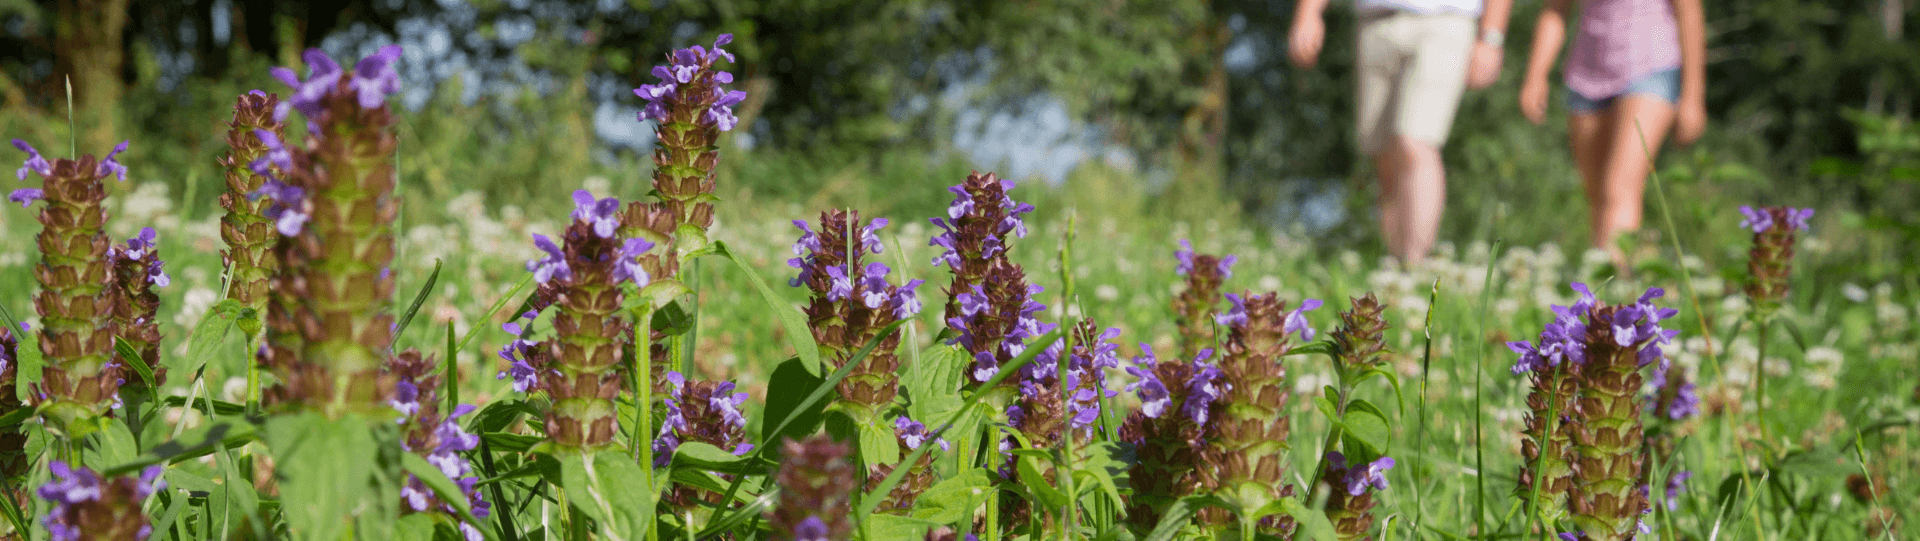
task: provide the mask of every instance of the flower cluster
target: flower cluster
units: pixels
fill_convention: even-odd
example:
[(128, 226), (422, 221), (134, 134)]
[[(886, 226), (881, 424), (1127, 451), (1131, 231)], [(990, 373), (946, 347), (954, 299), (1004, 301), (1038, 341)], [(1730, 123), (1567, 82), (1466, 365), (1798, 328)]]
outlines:
[[(290, 156), (280, 141), (284, 124), (273, 115), (280, 103), (278, 95), (255, 90), (238, 96), (226, 135), (228, 152), (216, 161), (223, 171), (227, 189), (218, 199), (226, 211), (221, 220), (220, 234), (228, 248), (222, 255), (231, 268), (227, 296), (257, 311), (265, 312), (270, 278), (278, 272), (279, 262), (271, 250), (278, 238), (278, 223), (264, 215), (276, 200), (268, 197), (249, 197), (262, 188), (269, 178), (284, 174), (279, 164), (291, 162)], [(253, 166), (258, 161), (266, 173), (255, 172)]]
[(1385, 350), (1384, 332), (1389, 326), (1382, 317), (1385, 308), (1371, 291), (1362, 296), (1350, 299), (1350, 309), (1339, 314), (1341, 325), (1331, 333), (1330, 339), (1334, 346), (1335, 357), (1345, 371), (1355, 373), (1377, 366), (1382, 362), (1381, 355)]
[(1156, 527), (1169, 506), (1180, 498), (1195, 494), (1199, 487), (1195, 470), (1207, 425), (1216, 401), (1225, 391), (1219, 368), (1208, 362), (1215, 350), (1203, 349), (1190, 361), (1157, 359), (1151, 347), (1142, 343), (1142, 353), (1126, 371), (1137, 379), (1125, 388), (1139, 397), (1142, 405), (1126, 418), (1119, 430), (1119, 440), (1134, 444), (1136, 458), (1129, 475), (1134, 490), (1127, 512), (1128, 524), (1141, 536)]
[[(474, 406), (462, 403), (443, 419), (439, 413), (439, 392), (443, 375), (434, 373), (435, 363), (411, 349), (398, 354), (386, 368), (396, 379), (393, 394), (388, 403), (402, 415), (399, 421), (403, 428), (402, 449), (422, 457), (456, 483), (470, 503), (473, 516), (483, 519), (489, 516), (492, 504), (483, 500), (477, 488), (479, 479), (471, 466), (459, 453), (470, 451), (478, 447), (480, 437), (467, 431), (458, 424), (458, 419), (474, 411)], [(400, 494), (409, 512), (437, 512), (453, 517), (457, 512), (451, 504), (440, 500), (419, 478), (409, 475), (407, 484), (401, 488)], [(479, 541), (485, 537), (476, 524), (460, 522), (458, 528), (467, 541)]]
[[(280, 268), (267, 283), (266, 342), (257, 357), (279, 379), (279, 386), (265, 393), (270, 402), (285, 407), (374, 412), (385, 406), (393, 381), (379, 373), (391, 354), (395, 321), (389, 309), (394, 285), (390, 265), (395, 253), (393, 226), (400, 208), (394, 193), (397, 177), (392, 157), (399, 146), (392, 129), (396, 121), (386, 98), (400, 89), (394, 65), (403, 52), (395, 45), (384, 47), (347, 70), (316, 48), (302, 55), (310, 74), (303, 80), (290, 68), (274, 68), (272, 75), (292, 89), (290, 97), (273, 104), (273, 123), (284, 122), (293, 110), (305, 117), (309, 132), (302, 142), (283, 141), (275, 125), (251, 117), (265, 102), (249, 103), (243, 98), (245, 122), (256, 142), (230, 132), (231, 158), (253, 157), (248, 169), (266, 179), (249, 196), (252, 210), (266, 204), (258, 218), (272, 221), (279, 236), (271, 252)], [(238, 254), (247, 243), (262, 241), (266, 235), (249, 234), (245, 242), (229, 242)], [(250, 215), (244, 226), (260, 233)]]
[(885, 249), (876, 232), (889, 223), (882, 217), (861, 224), (857, 211), (833, 210), (821, 213), (817, 232), (801, 220), (793, 223), (803, 233), (791, 248), (795, 256), (787, 262), (800, 273), (789, 285), (806, 288), (813, 294), (804, 309), (814, 338), (831, 369), (837, 369), (854, 358), (869, 342), (879, 339), (878, 346), (860, 361), (860, 365), (838, 384), (839, 407), (845, 408), (862, 422), (871, 422), (891, 407), (898, 392), (898, 332), (882, 336), (879, 332), (897, 321), (913, 318), (922, 308), (916, 290), (923, 281), (914, 279), (897, 286), (886, 280), (891, 269), (883, 263), (869, 260)]
[(12, 143), (30, 156), (16, 174), (23, 181), (29, 172), (42, 176), (43, 188), (16, 190), (10, 198), (25, 205), (40, 199), (47, 203), (36, 215), (43, 227), (35, 240), (42, 257), (33, 275), (40, 286), (33, 303), (42, 320), (39, 344), (46, 365), (40, 387), (48, 404), (39, 407), (43, 417), (58, 427), (74, 421), (105, 414), (116, 398), (124, 367), (113, 361), (114, 310), (120, 302), (116, 290), (108, 284), (113, 273), (108, 253), (111, 243), (102, 227), (107, 222), (105, 178), (112, 175), (124, 180), (127, 170), (114, 157), (128, 147), (124, 141), (102, 160), (89, 155), (76, 160), (62, 158), (49, 161), (23, 140)]
[(1757, 208), (1743, 206), (1739, 209), (1743, 216), (1742, 227), (1753, 232), (1752, 247), (1749, 252), (1747, 294), (1750, 300), (1754, 316), (1760, 319), (1768, 318), (1781, 307), (1790, 291), (1789, 277), (1797, 232), (1809, 230), (1808, 221), (1814, 213), (1812, 208), (1769, 207)]
[(683, 442), (701, 442), (732, 451), (736, 455), (744, 455), (752, 450), (753, 446), (744, 435), (746, 421), (742, 408), (749, 395), (744, 392), (735, 392), (736, 387), (733, 381), (689, 381), (680, 372), (668, 372), (665, 378), (671, 385), (670, 396), (665, 399), (667, 413), (660, 426), (660, 432), (653, 443), (657, 465), (663, 466), (669, 463), (675, 451)]
[[(554, 442), (568, 447), (599, 448), (612, 444), (618, 429), (614, 403), (623, 385), (620, 362), (628, 345), (632, 326), (622, 317), (623, 283), (645, 287), (653, 278), (637, 261), (655, 246), (645, 239), (621, 238), (617, 225), (618, 201), (612, 197), (596, 199), (584, 189), (573, 193), (576, 208), (559, 244), (544, 235), (533, 234), (533, 240), (544, 256), (526, 263), (539, 287), (534, 296), (553, 301), (555, 337), (539, 343), (517, 338), (499, 353), (511, 364), (500, 376), (513, 376), (517, 392), (546, 391), (554, 406), (548, 411), (548, 437)], [(511, 321), (502, 328), (517, 336), (522, 334), (519, 324)], [(522, 315), (530, 321), (537, 311)]]
[[(1065, 428), (1082, 441), (1090, 436), (1094, 423), (1099, 419), (1101, 399), (1115, 396), (1118, 392), (1105, 387), (1105, 370), (1119, 369), (1118, 344), (1111, 342), (1121, 334), (1118, 328), (1099, 329), (1092, 319), (1085, 319), (1073, 328), (1074, 349), (1070, 352), (1063, 352), (1064, 341), (1057, 341), (1035, 357), (1034, 361), (1023, 368), (1018, 379), (1020, 394), (1018, 402), (1008, 410), (1008, 417), (1014, 427), (1021, 430), (1036, 447), (1048, 447), (1067, 435)], [(1061, 353), (1066, 353), (1065, 387), (1070, 393), (1063, 402), (1060, 374)]]
[[(1288, 387), (1281, 357), (1289, 350), (1289, 334), (1309, 341), (1314, 333), (1303, 314), (1322, 304), (1311, 298), (1292, 311), (1272, 293), (1251, 296), (1227, 295), (1234, 308), (1218, 317), (1218, 322), (1229, 329), (1219, 366), (1225, 391), (1219, 399), (1218, 417), (1211, 420), (1199, 469), (1202, 486), (1241, 512), (1252, 512), (1293, 493), (1293, 486), (1285, 482), (1284, 473), (1290, 422), (1287, 412)], [(1261, 529), (1273, 533), (1291, 530), (1292, 520), (1286, 519), (1262, 524)], [(1211, 510), (1200, 518), (1219, 525), (1228, 521), (1218, 510)]]
[(773, 477), (774, 484), (780, 488), (778, 504), (765, 515), (775, 539), (816, 540), (849, 540), (853, 534), (851, 499), (858, 489), (855, 483), (855, 467), (846, 460), (852, 450), (847, 444), (834, 441), (826, 434), (817, 434), (801, 441), (787, 439), (783, 444), (781, 466)]
[[(910, 511), (920, 495), (936, 482), (936, 473), (933, 468), (934, 454), (930, 452), (921, 455), (920, 459), (912, 465), (907, 465), (908, 470), (888, 493), (876, 512), (887, 514), (905, 515)], [(895, 419), (894, 426), (899, 452), (903, 457), (929, 443), (935, 444), (943, 451), (950, 450), (950, 444), (944, 438), (930, 441), (932, 435), (925, 425), (903, 415)], [(869, 468), (865, 486), (870, 487), (876, 486), (903, 464), (876, 464)]]
[(948, 188), (956, 197), (947, 210), (947, 218), (931, 218), (932, 223), (943, 231), (931, 239), (929, 245), (939, 247), (944, 251), (933, 259), (934, 265), (946, 265), (954, 277), (947, 291), (955, 300), (946, 307), (944, 318), (950, 320), (961, 315), (957, 295), (977, 290), (980, 285), (987, 282), (990, 267), (1007, 262), (1007, 234), (1023, 237), (1027, 234), (1027, 228), (1021, 216), (1034, 210), (1033, 205), (1015, 202), (1009, 193), (1014, 187), (1014, 181), (1001, 179), (991, 172), (983, 174), (974, 171), (963, 183)]
[(63, 461), (55, 460), (48, 464), (52, 475), (48, 483), (38, 488), (37, 495), (53, 505), (42, 521), (53, 541), (78, 541), (82, 539), (125, 539), (139, 541), (146, 539), (152, 532), (152, 527), (140, 508), (145, 500), (166, 484), (159, 478), (166, 468), (157, 464), (142, 470), (138, 477), (126, 476), (107, 480), (88, 468), (73, 468)]
[[(621, 219), (624, 236), (643, 238), (670, 249), (646, 262), (655, 276), (668, 277), (676, 275), (679, 255), (706, 245), (705, 233), (713, 221), (714, 169), (719, 159), (718, 134), (733, 129), (738, 121), (731, 109), (747, 97), (744, 91), (726, 90), (719, 85), (733, 82), (733, 74), (715, 69), (715, 63), (723, 59), (732, 63), (734, 56), (720, 47), (732, 42), (732, 34), (722, 34), (710, 50), (697, 45), (672, 52), (667, 65), (657, 66), (651, 72), (661, 81), (634, 89), (635, 94), (647, 101), (637, 120), (656, 122), (657, 145), (652, 155), (655, 168), (652, 184), (659, 201), (651, 203), (632, 202)], [(682, 231), (681, 225), (691, 225), (695, 231)]]
[(1372, 493), (1389, 487), (1384, 473), (1396, 464), (1392, 457), (1382, 457), (1363, 465), (1350, 465), (1345, 455), (1337, 451), (1328, 452), (1327, 469), (1323, 477), (1336, 487), (1327, 498), (1325, 510), (1338, 536), (1344, 541), (1353, 541), (1367, 538), (1373, 522), (1372, 510), (1376, 503)]
[(1574, 284), (1581, 297), (1571, 306), (1552, 306), (1557, 319), (1546, 326), (1536, 343), (1514, 342), (1508, 346), (1520, 356), (1515, 373), (1532, 373), (1535, 389), (1528, 401), (1532, 411), (1522, 455), (1527, 459), (1521, 477), (1523, 495), (1537, 489), (1541, 498), (1529, 500), (1550, 520), (1567, 514), (1588, 539), (1629, 539), (1641, 528), (1640, 517), (1648, 508), (1647, 496), (1638, 483), (1646, 458), (1642, 453), (1645, 432), (1640, 418), (1642, 377), (1639, 369), (1664, 358), (1660, 347), (1671, 342), (1679, 331), (1659, 328), (1659, 322), (1676, 314), (1677, 310), (1660, 308), (1651, 302), (1665, 293), (1659, 288), (1650, 288), (1634, 304), (1610, 305), (1597, 301), (1585, 284)]
[(1188, 241), (1183, 239), (1174, 255), (1178, 263), (1176, 273), (1185, 277), (1185, 290), (1173, 300), (1172, 307), (1179, 332), (1180, 346), (1179, 355), (1184, 358), (1194, 356), (1214, 343), (1213, 323), (1222, 298), (1220, 291), (1225, 280), (1231, 277), (1231, 268), (1238, 259), (1235, 255), (1218, 256), (1206, 254), (1196, 254)]
[(130, 344), (139, 355), (139, 359), (119, 359), (118, 363), (140, 362), (153, 372), (156, 384), (164, 382), (166, 370), (159, 362), (160, 343), (162, 336), (157, 316), (160, 299), (154, 288), (168, 286), (171, 281), (157, 252), (157, 235), (151, 227), (142, 229), (138, 236), (108, 249), (108, 257), (113, 287), (117, 296), (113, 311), (113, 319), (117, 329), (116, 336)]

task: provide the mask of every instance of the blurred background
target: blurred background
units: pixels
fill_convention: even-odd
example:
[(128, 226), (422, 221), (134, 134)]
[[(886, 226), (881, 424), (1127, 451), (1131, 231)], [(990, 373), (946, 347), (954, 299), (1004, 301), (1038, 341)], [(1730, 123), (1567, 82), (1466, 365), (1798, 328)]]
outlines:
[[(728, 135), (721, 194), (730, 200), (795, 205), (805, 214), (835, 204), (906, 218), (936, 215), (949, 197), (942, 189), (978, 168), (1043, 186), (1032, 196), (1078, 212), (1155, 223), (1209, 220), (1260, 232), (1310, 238), (1316, 247), (1380, 254), (1368, 166), (1352, 153), (1352, 11), (1340, 1), (1329, 16), (1329, 45), (1318, 70), (1293, 69), (1283, 58), (1292, 2), (1284, 0), (1136, 0), (961, 1), (731, 0), (460, 1), (0, 0), (0, 132), (48, 148), (73, 137), (84, 154), (133, 138), (127, 159), (140, 183), (159, 183), (189, 220), (218, 211), (209, 198), (223, 188), (214, 167), (234, 96), (254, 87), (284, 93), (267, 68), (298, 65), (300, 50), (317, 46), (346, 63), (391, 42), (405, 45), (401, 165), (410, 221), (444, 219), (441, 202), (471, 191), (549, 213), (565, 212), (567, 189), (597, 177), (623, 198), (644, 194), (652, 127), (634, 119), (641, 102), (631, 92), (668, 51), (733, 33), (742, 127)], [(1724, 0), (1709, 3), (1709, 131), (1699, 144), (1663, 154), (1660, 168), (1677, 231), (1718, 264), (1738, 263), (1735, 205), (1782, 204), (1819, 207), (1818, 225), (1849, 231), (1828, 239), (1859, 256), (1836, 264), (1869, 280), (1914, 273), (1920, 256), (1920, 132), (1911, 121), (1920, 84), (1920, 10), (1913, 0)], [(1585, 246), (1585, 209), (1565, 141), (1563, 110), (1543, 127), (1526, 123), (1514, 102), (1539, 0), (1520, 0), (1513, 19), (1502, 81), (1465, 99), (1445, 151), (1452, 181), (1442, 240)], [(1663, 225), (1651, 191), (1648, 228)]]

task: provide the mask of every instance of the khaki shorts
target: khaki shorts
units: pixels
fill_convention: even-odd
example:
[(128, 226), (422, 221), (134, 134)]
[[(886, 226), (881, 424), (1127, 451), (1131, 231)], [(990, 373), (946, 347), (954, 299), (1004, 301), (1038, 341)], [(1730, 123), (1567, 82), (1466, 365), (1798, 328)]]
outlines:
[(1379, 14), (1362, 14), (1358, 31), (1359, 98), (1357, 131), (1362, 152), (1371, 155), (1384, 148), (1392, 136), (1401, 135), (1439, 147), (1444, 144), (1464, 89), (1469, 60), (1476, 34), (1477, 16), (1449, 14), (1428, 15), (1399, 12), (1387, 12)]

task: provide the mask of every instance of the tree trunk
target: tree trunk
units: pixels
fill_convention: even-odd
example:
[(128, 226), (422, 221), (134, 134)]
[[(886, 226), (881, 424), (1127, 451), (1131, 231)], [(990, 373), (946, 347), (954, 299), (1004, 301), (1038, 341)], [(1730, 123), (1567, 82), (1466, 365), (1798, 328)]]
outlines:
[(122, 76), (124, 60), (123, 34), (128, 20), (128, 0), (60, 0), (59, 18), (55, 29), (57, 72), (70, 78), (73, 96), (73, 116), (82, 146), (77, 153), (103, 156), (125, 136), (118, 127), (119, 103), (123, 90)]

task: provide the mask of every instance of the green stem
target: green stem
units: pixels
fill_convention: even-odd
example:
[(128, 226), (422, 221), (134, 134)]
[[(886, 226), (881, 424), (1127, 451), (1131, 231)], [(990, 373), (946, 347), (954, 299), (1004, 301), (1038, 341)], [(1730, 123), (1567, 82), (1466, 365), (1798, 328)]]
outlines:
[[(1070, 362), (1075, 344), (1075, 336), (1071, 329), (1072, 317), (1067, 317), (1068, 330), (1064, 337), (1063, 358), (1056, 362), (1056, 381), (1060, 390), (1062, 409), (1069, 417), (1062, 431), (1055, 468), (1055, 476), (1061, 489), (1067, 495), (1061, 517), (1062, 538), (1069, 537), (1076, 529), (1076, 497), (1071, 466), (1074, 454), (1073, 440), (1076, 434), (1072, 424), (1072, 401), (1073, 389), (1067, 385)], [(1059, 252), (1062, 281), (1062, 314), (1065, 315), (1074, 293), (1073, 269), (1071, 254), (1071, 245), (1075, 235), (1075, 216), (1069, 208), (1068, 224)], [(1093, 346), (1089, 345), (1090, 352)]]
[[(1772, 445), (1766, 418), (1767, 376), (1765, 365), (1771, 318), (1763, 316), (1757, 323), (1757, 355), (1756, 364), (1753, 376), (1755, 380), (1755, 419), (1758, 424), (1761, 435), (1763, 451)], [(1768, 462), (1771, 463), (1771, 452), (1767, 452)]]

